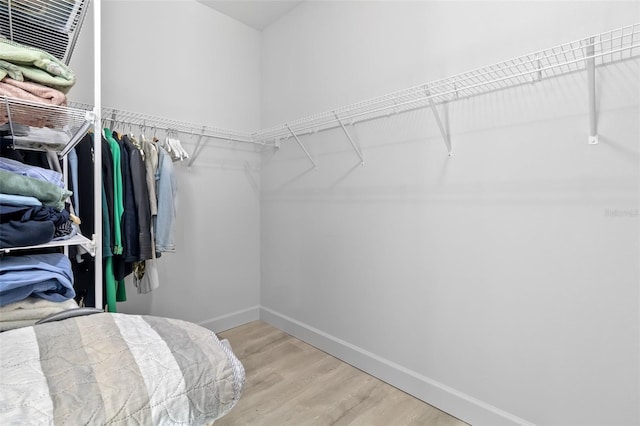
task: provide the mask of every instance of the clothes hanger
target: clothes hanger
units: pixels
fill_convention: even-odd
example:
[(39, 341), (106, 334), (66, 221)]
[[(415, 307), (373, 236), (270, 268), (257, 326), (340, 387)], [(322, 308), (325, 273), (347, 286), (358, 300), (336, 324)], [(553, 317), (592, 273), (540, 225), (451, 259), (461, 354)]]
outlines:
[(182, 161), (183, 159), (183, 150), (181, 145), (181, 141), (178, 139), (179, 135), (176, 131), (176, 136), (172, 141), (176, 154), (179, 160)]
[(189, 158), (189, 154), (188, 153), (183, 147), (180, 140), (178, 140), (177, 143), (178, 143), (178, 147), (181, 153), (181, 160), (187, 159)]
[(167, 153), (171, 154), (172, 152), (172, 147), (170, 143), (171, 135), (171, 129), (168, 128), (166, 134), (164, 141), (163, 148), (165, 148), (167, 152)]
[(187, 158), (188, 158), (188, 154), (181, 144), (181, 140), (176, 138), (175, 140), (176, 148), (177, 151), (180, 159), (182, 161)]
[(141, 141), (143, 144), (147, 143), (147, 142), (146, 138), (144, 134), (146, 127), (147, 126), (143, 123), (140, 127), (140, 137)]

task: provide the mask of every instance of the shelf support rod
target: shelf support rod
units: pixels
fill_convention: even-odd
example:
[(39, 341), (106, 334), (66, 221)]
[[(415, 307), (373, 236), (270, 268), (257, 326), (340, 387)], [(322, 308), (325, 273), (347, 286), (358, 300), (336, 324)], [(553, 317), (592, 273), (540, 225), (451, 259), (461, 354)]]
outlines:
[(286, 127), (294, 138), (300, 147), (304, 152), (308, 158), (312, 163), (314, 166), (314, 168), (317, 168), (317, 165), (307, 150), (301, 142), (298, 137), (293, 131), (287, 123)]
[(205, 127), (203, 126), (202, 132), (193, 151), (188, 163), (188, 167), (191, 167), (197, 157), (201, 151), (200, 146), (205, 136), (204, 134), (205, 130)]
[[(63, 157), (67, 155), (84, 137), (87, 133), (91, 127), (95, 125), (93, 114), (90, 114), (80, 127), (72, 137), (67, 145), (63, 149), (59, 154), (59, 157)], [(100, 130), (96, 132), (99, 136), (101, 134)]]
[(435, 104), (432, 99), (430, 93), (428, 89), (426, 89), (425, 92), (431, 109), (434, 115), (434, 117), (441, 133), (446, 146), (449, 157), (452, 157), (452, 148), (449, 134), (447, 132), (441, 120)]
[(364, 159), (362, 154), (359, 150), (352, 138), (345, 127), (343, 123), (335, 111), (333, 111), (333, 113), (336, 119), (346, 136), (354, 150), (360, 159), (361, 161), (360, 165), (364, 165)]
[(8, 0), (8, 8), (9, 28), (9, 36), (11, 41), (14, 41), (13, 29), (13, 25), (12, 14), (13, 14), (12, 7), (12, 0)]
[(597, 124), (596, 105), (595, 82), (595, 59), (594, 55), (595, 51), (594, 46), (594, 38), (592, 37), (588, 40), (588, 44), (586, 48), (586, 68), (587, 68), (589, 108), (589, 126), (590, 124), (588, 143), (591, 144), (597, 144), (598, 142)]
[(7, 112), (7, 117), (10, 129), (11, 135), (13, 136), (15, 135), (13, 125), (13, 121), (11, 115), (11, 111), (8, 97), (5, 97), (5, 104)]
[(103, 270), (102, 217), (102, 200), (100, 195), (102, 191), (102, 171), (101, 126), (102, 111), (101, 76), (101, 21), (101, 11), (102, 7), (101, 0), (93, 0), (94, 48), (94, 107), (93, 111), (94, 117), (94, 198), (94, 232), (92, 239), (94, 250), (92, 254), (95, 256), (94, 284), (95, 288), (95, 308), (104, 308), (102, 288), (103, 288), (102, 275)]

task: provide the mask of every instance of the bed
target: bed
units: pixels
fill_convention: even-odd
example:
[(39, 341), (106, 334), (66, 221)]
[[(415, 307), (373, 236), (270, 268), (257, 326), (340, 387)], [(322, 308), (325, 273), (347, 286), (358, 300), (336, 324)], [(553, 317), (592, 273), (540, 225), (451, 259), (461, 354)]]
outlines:
[(207, 425), (226, 414), (239, 400), (245, 380), (245, 373), (242, 365), (226, 342), (220, 342), (213, 332), (190, 322), (159, 317), (108, 313), (95, 313), (31, 326), (0, 333), (0, 425), (44, 424), (90, 425)]

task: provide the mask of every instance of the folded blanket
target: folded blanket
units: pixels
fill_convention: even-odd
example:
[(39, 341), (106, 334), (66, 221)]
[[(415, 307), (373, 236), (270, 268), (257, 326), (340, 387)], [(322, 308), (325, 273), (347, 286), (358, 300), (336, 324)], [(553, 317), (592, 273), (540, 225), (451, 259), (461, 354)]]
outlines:
[(40, 103), (52, 105), (67, 105), (67, 100), (66, 95), (58, 90), (38, 83), (27, 81), (20, 81), (7, 76), (0, 81), (0, 95)]
[(32, 196), (38, 199), (44, 204), (55, 208), (58, 210), (63, 210), (65, 199), (66, 201), (72, 192), (47, 182), (25, 176), (16, 173), (0, 170), (0, 192), (6, 194), (22, 195), (27, 196)]
[(56, 313), (71, 309), (76, 309), (78, 306), (74, 299), (69, 299), (62, 302), (55, 302), (33, 297), (28, 298), (0, 307), (0, 331), (4, 331), (12, 329), (34, 325), (37, 321), (50, 315)]
[(31, 80), (31, 81), (55, 88), (66, 94), (75, 83), (75, 76), (72, 70), (61, 61), (45, 51), (35, 48), (19, 44), (0, 37), (0, 80), (8, 76), (19, 81)]
[(48, 254), (38, 254), (14, 256), (7, 256), (0, 258), (0, 306), (4, 306), (24, 299), (30, 296), (41, 298), (56, 302), (61, 302), (76, 296), (73, 287), (73, 276), (69, 259), (62, 254), (56, 253)]
[[(53, 110), (49, 108), (46, 110), (39, 110), (32, 107), (13, 106), (8, 113), (4, 97), (12, 98), (54, 106), (59, 106), (47, 98), (39, 98), (20, 88), (6, 83), (7, 79), (3, 81), (0, 81), (0, 126), (5, 125), (9, 122), (9, 113), (10, 112), (14, 136), (24, 133), (24, 129), (43, 128), (43, 127), (54, 128), (63, 127), (68, 121), (67, 111), (63, 109)], [(34, 83), (24, 82), (27, 84), (36, 84)]]

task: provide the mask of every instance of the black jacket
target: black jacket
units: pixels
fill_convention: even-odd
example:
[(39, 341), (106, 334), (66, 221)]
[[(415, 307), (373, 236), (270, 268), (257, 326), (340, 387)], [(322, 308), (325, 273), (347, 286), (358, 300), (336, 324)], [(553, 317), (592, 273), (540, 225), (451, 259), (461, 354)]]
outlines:
[(148, 189), (146, 179), (146, 169), (143, 157), (141, 152), (131, 141), (125, 134), (123, 139), (129, 158), (132, 185), (133, 189), (134, 203), (135, 203), (139, 230), (138, 235), (139, 249), (138, 260), (146, 260), (152, 258), (151, 230), (151, 215), (149, 201)]

